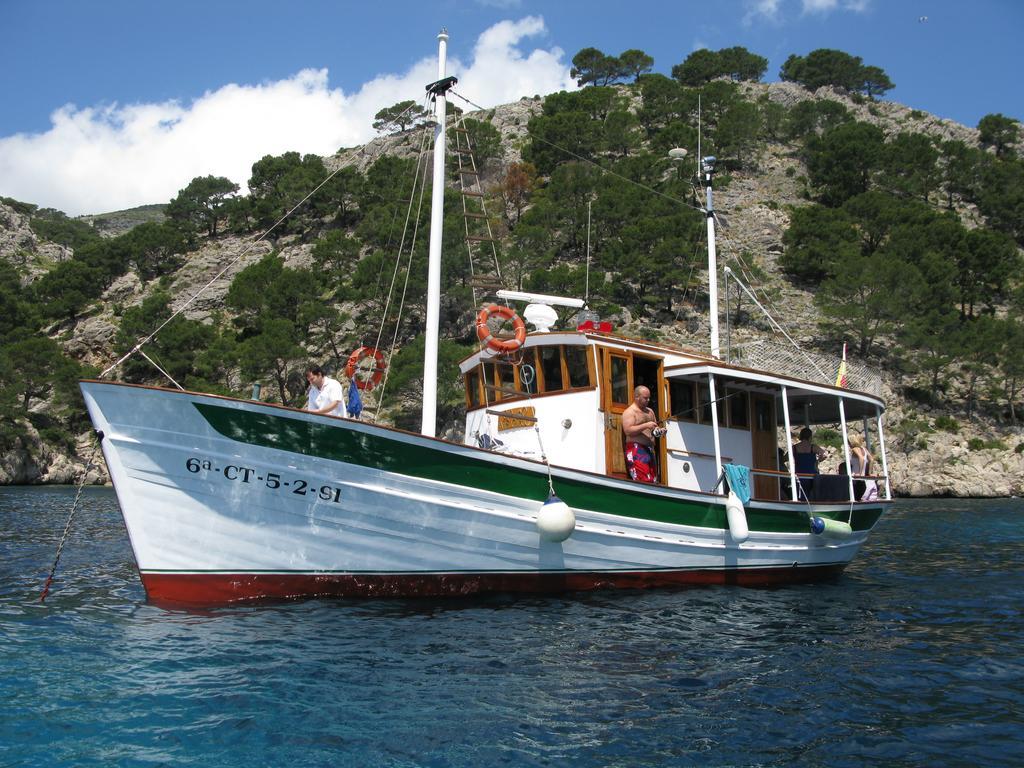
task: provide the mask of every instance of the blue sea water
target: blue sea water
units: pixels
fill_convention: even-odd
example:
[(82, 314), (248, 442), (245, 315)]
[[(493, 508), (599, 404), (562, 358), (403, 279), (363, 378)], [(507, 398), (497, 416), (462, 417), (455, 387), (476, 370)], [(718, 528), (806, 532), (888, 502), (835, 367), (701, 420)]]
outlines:
[(0, 766), (963, 766), (1024, 766), (1024, 505), (1023, 501), (904, 501), (882, 521), (854, 564), (833, 583), (766, 590), (722, 588), (448, 600), (315, 601), (194, 613), (166, 611), (146, 603), (112, 491), (87, 488), (49, 598), (41, 605), (38, 599), (73, 497), (69, 488), (0, 489)]

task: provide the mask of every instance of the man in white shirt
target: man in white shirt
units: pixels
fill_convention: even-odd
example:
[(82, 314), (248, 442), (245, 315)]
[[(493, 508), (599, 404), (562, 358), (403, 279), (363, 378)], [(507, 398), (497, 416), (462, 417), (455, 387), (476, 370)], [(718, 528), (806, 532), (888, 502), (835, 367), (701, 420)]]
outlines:
[[(348, 416), (344, 398), (344, 392), (341, 384), (337, 380), (325, 375), (321, 367), (317, 365), (311, 365), (306, 372), (306, 378), (311, 387), (306, 409), (314, 413), (346, 417)], [(316, 391), (315, 398), (313, 392), (314, 387)]]

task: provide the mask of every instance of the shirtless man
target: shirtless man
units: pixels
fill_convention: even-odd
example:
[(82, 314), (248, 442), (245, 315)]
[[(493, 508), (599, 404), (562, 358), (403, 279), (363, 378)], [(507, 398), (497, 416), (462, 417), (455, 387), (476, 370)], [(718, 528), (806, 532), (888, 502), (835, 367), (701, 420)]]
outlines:
[(654, 450), (654, 439), (663, 435), (665, 430), (659, 427), (653, 410), (648, 407), (650, 392), (648, 388), (641, 385), (634, 388), (634, 402), (623, 412), (621, 423), (626, 442), (626, 462), (631, 479), (642, 482), (657, 483), (657, 463)]

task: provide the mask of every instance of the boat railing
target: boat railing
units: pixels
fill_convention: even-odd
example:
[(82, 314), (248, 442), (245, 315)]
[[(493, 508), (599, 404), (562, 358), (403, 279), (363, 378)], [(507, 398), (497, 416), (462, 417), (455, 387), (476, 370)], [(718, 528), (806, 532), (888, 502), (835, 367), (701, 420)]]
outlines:
[[(840, 356), (831, 356), (799, 349), (789, 345), (760, 340), (732, 347), (729, 354), (729, 362), (744, 367), (765, 370), (818, 383), (834, 385), (838, 376), (841, 362)], [(847, 388), (877, 396), (882, 394), (882, 377), (878, 371), (855, 360), (847, 360), (846, 374)]]
[[(812, 493), (812, 502), (826, 502), (847, 503), (851, 501), (849, 493), (849, 476), (841, 473), (796, 473), (798, 484), (801, 479), (815, 481), (821, 480), (823, 486), (827, 489), (825, 493)], [(751, 476), (756, 476), (772, 478), (780, 481), (779, 489), (784, 499), (790, 499), (790, 473), (785, 471), (750, 468)], [(853, 475), (854, 483), (871, 481), (875, 482), (880, 498), (884, 497), (886, 479), (885, 475)], [(758, 496), (756, 483), (751, 483), (752, 498), (756, 500), (775, 501), (779, 496)], [(854, 501), (864, 501), (862, 498)]]

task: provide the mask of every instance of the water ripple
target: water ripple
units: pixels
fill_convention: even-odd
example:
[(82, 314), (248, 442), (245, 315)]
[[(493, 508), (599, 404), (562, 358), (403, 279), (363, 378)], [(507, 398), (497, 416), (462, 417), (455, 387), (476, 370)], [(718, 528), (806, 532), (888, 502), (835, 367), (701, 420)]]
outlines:
[(319, 601), (194, 613), (165, 611), (145, 603), (114, 497), (104, 489), (89, 489), (50, 597), (44, 606), (37, 599), (72, 497), (69, 489), (0, 489), (0, 765), (181, 765), (540, 766), (737, 765), (741, 766), (1020, 765), (1024, 749), (1018, 714), (1024, 707), (1024, 665), (1021, 661), (1024, 507), (1020, 502), (904, 502), (882, 524), (846, 575), (832, 583), (767, 590), (722, 588), (544, 597), (497, 597), (444, 601)]

